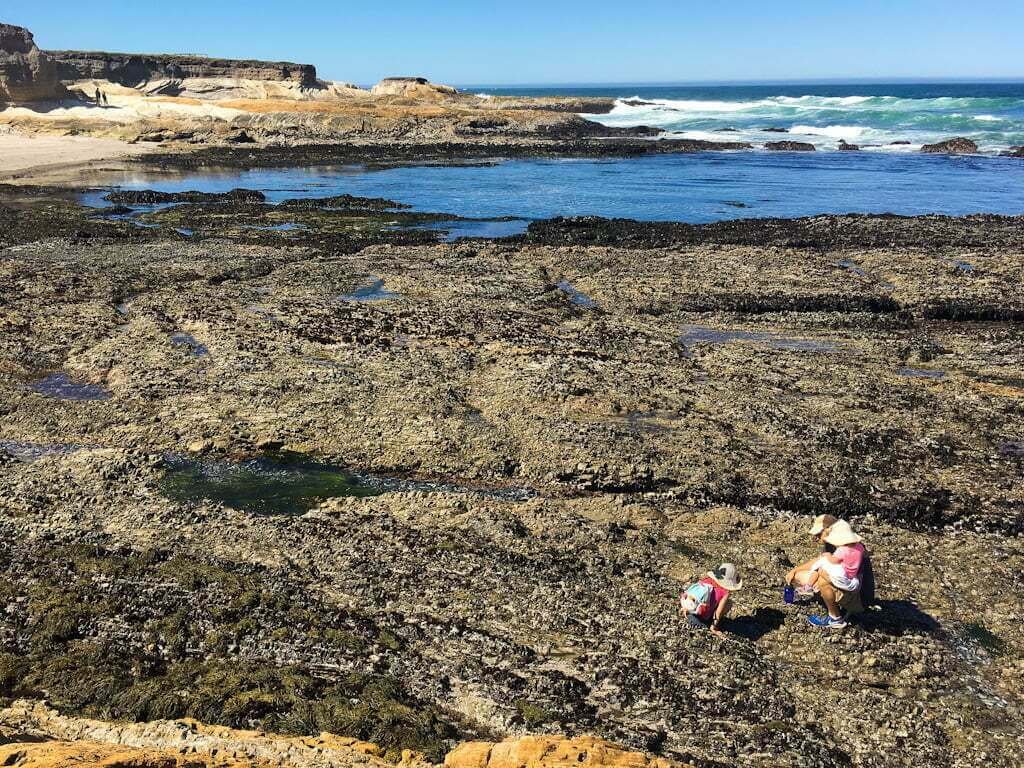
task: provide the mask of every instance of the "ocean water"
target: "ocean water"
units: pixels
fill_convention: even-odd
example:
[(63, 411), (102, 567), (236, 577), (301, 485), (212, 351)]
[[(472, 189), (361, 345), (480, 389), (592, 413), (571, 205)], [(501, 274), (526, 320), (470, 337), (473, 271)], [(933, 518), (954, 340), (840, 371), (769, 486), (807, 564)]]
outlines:
[[(607, 95), (620, 100), (612, 114), (592, 118), (616, 125), (658, 124), (682, 136), (762, 142), (788, 137), (812, 141), (824, 151), (809, 153), (770, 152), (762, 150), (614, 159), (502, 160), (489, 164), (447, 167), (434, 164), (383, 169), (332, 167), (206, 171), (182, 176), (140, 172), (95, 177), (94, 183), (133, 189), (224, 191), (237, 187), (260, 189), (272, 203), (293, 197), (323, 197), (341, 194), (390, 198), (413, 206), (416, 211), (441, 212), (482, 219), (516, 216), (520, 222), (437, 224), (453, 236), (504, 236), (520, 230), (531, 220), (560, 216), (590, 215), (699, 223), (735, 218), (796, 217), (828, 213), (963, 214), (981, 213), (1024, 214), (1024, 159), (997, 156), (997, 150), (1024, 143), (1024, 84), (853, 85), (658, 87), (565, 86), (548, 88), (473, 89), (499, 95)], [(976, 140), (988, 154), (956, 157), (920, 154), (920, 144), (962, 134)], [(863, 152), (834, 152), (839, 137), (872, 147)], [(86, 203), (97, 204), (103, 193), (86, 196)], [(787, 129), (788, 134), (765, 132), (763, 128)]]
[[(922, 145), (959, 135), (974, 140), (983, 152), (995, 153), (1024, 144), (1024, 83), (923, 83), (905, 84), (863, 83), (834, 85), (818, 84), (691, 86), (602, 86), (534, 88), (471, 88), (474, 92), (496, 95), (561, 95), (606, 96), (617, 99), (612, 114), (587, 116), (606, 125), (621, 127), (644, 125), (661, 128), (674, 136), (699, 139), (747, 141), (756, 144), (781, 138), (810, 142), (822, 150), (835, 149), (840, 138), (874, 152), (916, 152)], [(783, 137), (765, 129), (783, 129), (790, 135)]]
[[(1024, 160), (994, 157), (954, 157), (900, 154), (734, 152), (596, 160), (512, 160), (484, 166), (410, 166), (379, 170), (352, 168), (294, 168), (202, 173), (171, 177), (164, 174), (112, 175), (95, 181), (132, 189), (225, 192), (239, 186), (263, 191), (272, 203), (295, 197), (325, 197), (345, 193), (368, 197), (386, 197), (411, 205), (416, 211), (442, 212), (477, 218), (518, 217), (525, 220), (582, 215), (699, 223), (725, 219), (761, 217), (795, 217), (827, 213), (967, 214), (980, 213), (1024, 214)], [(515, 222), (472, 226), (467, 222), (455, 227), (463, 236), (498, 236), (515, 233)], [(85, 203), (99, 205), (102, 193), (86, 195)]]

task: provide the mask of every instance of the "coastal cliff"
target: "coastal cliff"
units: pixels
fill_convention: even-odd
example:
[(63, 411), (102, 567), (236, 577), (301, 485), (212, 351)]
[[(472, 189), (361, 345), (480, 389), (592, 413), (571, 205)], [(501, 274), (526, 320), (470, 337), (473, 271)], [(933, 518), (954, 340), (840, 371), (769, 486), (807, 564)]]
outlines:
[(39, 101), (61, 97), (63, 89), (58, 80), (57, 67), (50, 57), (38, 48), (30, 31), (22, 27), (0, 23), (0, 104)]
[(287, 62), (273, 62), (211, 58), (194, 55), (165, 55), (72, 51), (48, 51), (47, 55), (55, 63), (58, 79), (69, 83), (82, 80), (104, 80), (134, 89), (155, 80), (180, 80), (188, 78), (207, 79), (224, 78), (293, 83), (306, 88), (315, 88), (318, 84), (316, 68), (312, 65)]

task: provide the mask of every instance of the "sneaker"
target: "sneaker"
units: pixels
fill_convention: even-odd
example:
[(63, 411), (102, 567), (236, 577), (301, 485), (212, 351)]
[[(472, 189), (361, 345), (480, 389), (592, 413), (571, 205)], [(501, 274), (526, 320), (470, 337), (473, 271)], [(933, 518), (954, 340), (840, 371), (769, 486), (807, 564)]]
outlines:
[(818, 628), (843, 628), (847, 626), (846, 620), (842, 618), (834, 618), (827, 615), (823, 616), (811, 616), (807, 619), (810, 624)]

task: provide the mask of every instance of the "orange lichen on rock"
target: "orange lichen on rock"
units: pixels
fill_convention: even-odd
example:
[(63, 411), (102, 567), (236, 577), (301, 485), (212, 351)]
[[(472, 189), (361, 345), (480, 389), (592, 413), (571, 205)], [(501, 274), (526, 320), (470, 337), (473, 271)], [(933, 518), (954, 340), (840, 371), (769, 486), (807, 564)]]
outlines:
[(22, 768), (81, 768), (86, 765), (98, 768), (269, 768), (269, 764), (225, 756), (219, 757), (208, 754), (187, 754), (83, 741), (68, 742), (47, 741), (34, 743), (14, 743), (0, 746), (0, 765)]
[(573, 765), (577, 768), (679, 768), (682, 764), (672, 761), (626, 750), (599, 738), (586, 736), (569, 739), (556, 736), (528, 736), (522, 738), (505, 740), (499, 743), (479, 742), (466, 742), (455, 748), (445, 759), (445, 768), (569, 768)]

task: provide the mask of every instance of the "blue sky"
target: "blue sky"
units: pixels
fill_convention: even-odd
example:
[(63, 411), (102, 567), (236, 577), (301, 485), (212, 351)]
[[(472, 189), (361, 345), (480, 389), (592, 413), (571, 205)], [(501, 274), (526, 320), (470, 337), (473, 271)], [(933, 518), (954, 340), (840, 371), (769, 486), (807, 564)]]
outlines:
[(842, 78), (1024, 78), (1024, 1), (879, 0), (766, 3), (735, 0), (723, 4), (691, 1), (631, 3), (601, 0), (498, 3), (391, 0), (376, 2), (233, 0), (177, 0), (173, 3), (92, 0), (4, 0), (0, 20), (31, 27), (41, 47), (157, 52), (191, 52), (219, 56), (288, 60), (316, 64), (322, 77), (366, 84), (390, 75), (420, 75), (455, 84), (506, 84), (717, 81)]

